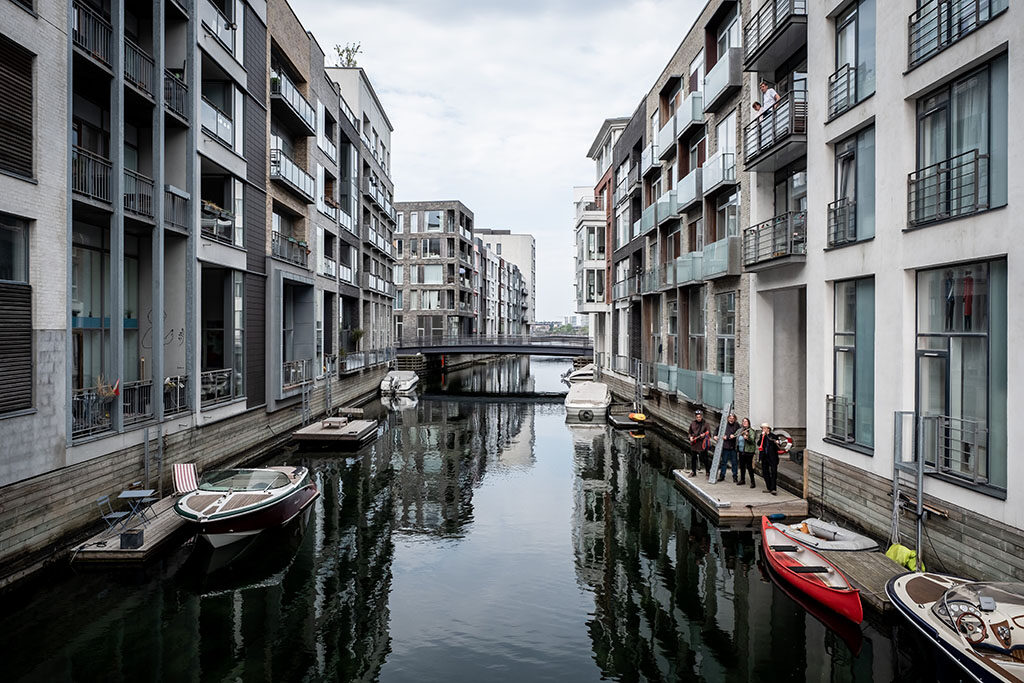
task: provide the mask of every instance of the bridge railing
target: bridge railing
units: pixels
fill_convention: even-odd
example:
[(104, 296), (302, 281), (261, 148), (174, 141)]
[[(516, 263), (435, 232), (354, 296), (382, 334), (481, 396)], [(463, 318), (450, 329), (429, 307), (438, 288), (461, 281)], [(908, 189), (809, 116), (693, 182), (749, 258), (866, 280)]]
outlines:
[(396, 342), (396, 349), (409, 348), (419, 348), (438, 346), (464, 346), (468, 347), (493, 346), (518, 346), (541, 347), (548, 346), (569, 347), (587, 349), (592, 347), (592, 340), (589, 336), (581, 335), (497, 335), (493, 336), (473, 335), (462, 335), (454, 336), (443, 335), (406, 339), (401, 339)]

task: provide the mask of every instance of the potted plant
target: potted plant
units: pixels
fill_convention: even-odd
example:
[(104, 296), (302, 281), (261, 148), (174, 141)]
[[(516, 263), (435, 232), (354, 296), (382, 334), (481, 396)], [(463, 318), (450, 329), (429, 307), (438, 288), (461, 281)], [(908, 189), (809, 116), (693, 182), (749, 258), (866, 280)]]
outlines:
[(350, 331), (350, 339), (354, 348), (354, 349), (358, 350), (359, 344), (365, 333), (361, 328), (356, 328)]

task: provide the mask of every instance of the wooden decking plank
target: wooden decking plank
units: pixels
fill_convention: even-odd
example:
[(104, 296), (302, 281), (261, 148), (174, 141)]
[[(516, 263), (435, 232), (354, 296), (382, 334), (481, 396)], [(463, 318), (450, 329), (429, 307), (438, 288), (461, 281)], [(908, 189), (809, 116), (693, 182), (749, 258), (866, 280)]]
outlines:
[(701, 507), (711, 514), (717, 524), (724, 524), (754, 520), (759, 521), (762, 515), (782, 514), (787, 517), (800, 518), (806, 517), (808, 513), (807, 501), (782, 490), (775, 495), (763, 492), (763, 481), (758, 481), (758, 487), (740, 486), (728, 479), (709, 485), (706, 474), (691, 478), (686, 470), (674, 470), (673, 474), (676, 485)]
[(143, 528), (143, 545), (135, 549), (120, 549), (120, 528), (116, 531), (105, 530), (87, 541), (72, 548), (73, 560), (79, 562), (141, 563), (147, 560), (169, 539), (188, 523), (174, 512), (173, 507), (177, 497), (168, 496), (155, 503), (148, 512), (152, 519), (147, 525), (133, 524), (128, 528)]
[(885, 586), (891, 578), (907, 572), (905, 568), (897, 564), (879, 551), (820, 551), (822, 555), (840, 569), (853, 585), (860, 590), (862, 601), (878, 611), (885, 612), (893, 608), (885, 592)]

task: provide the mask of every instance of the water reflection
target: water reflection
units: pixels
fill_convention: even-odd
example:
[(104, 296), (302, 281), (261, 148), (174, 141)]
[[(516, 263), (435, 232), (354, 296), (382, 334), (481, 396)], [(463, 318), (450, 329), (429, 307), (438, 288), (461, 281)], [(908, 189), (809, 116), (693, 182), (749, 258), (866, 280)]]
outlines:
[(498, 359), (482, 364), (450, 371), (433, 372), (423, 377), (424, 392), (431, 395), (436, 393), (501, 397), (518, 394), (529, 395), (563, 395), (567, 392), (560, 375), (572, 366), (570, 359), (539, 356), (517, 356)]

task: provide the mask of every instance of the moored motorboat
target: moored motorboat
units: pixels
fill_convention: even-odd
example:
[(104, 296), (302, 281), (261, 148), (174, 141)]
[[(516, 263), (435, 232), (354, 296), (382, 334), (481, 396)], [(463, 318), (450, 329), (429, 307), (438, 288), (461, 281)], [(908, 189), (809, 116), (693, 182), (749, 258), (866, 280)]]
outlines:
[(863, 620), (863, 610), (859, 593), (837, 567), (814, 550), (786, 534), (784, 529), (774, 524), (766, 517), (762, 517), (762, 541), (764, 553), (770, 565), (780, 578), (819, 603), (858, 624)]
[(585, 423), (606, 421), (608, 411), (611, 404), (611, 393), (608, 385), (596, 382), (581, 382), (571, 385), (565, 401), (567, 422), (580, 422)]
[(416, 372), (412, 371), (406, 371), (392, 370), (387, 373), (380, 383), (380, 389), (383, 395), (395, 394), (396, 395), (408, 395), (414, 392), (418, 384), (419, 378)]
[(949, 657), (974, 681), (1024, 681), (1024, 583), (975, 582), (967, 579), (928, 572), (916, 573), (912, 572), (889, 579), (885, 591), (899, 613)]
[(594, 363), (589, 363), (576, 370), (569, 372), (565, 379), (571, 384), (576, 383), (593, 381), (595, 377), (595, 367)]
[(785, 533), (806, 545), (817, 550), (842, 551), (877, 550), (878, 544), (868, 537), (817, 518), (808, 518), (797, 524), (790, 525), (785, 529)]
[(309, 506), (319, 494), (307, 468), (282, 466), (254, 469), (232, 469), (213, 471), (204, 474), (197, 490), (182, 497), (175, 505), (174, 510), (179, 516), (198, 525), (198, 531), (213, 547), (221, 547), (259, 533), (260, 531), (285, 525)]

